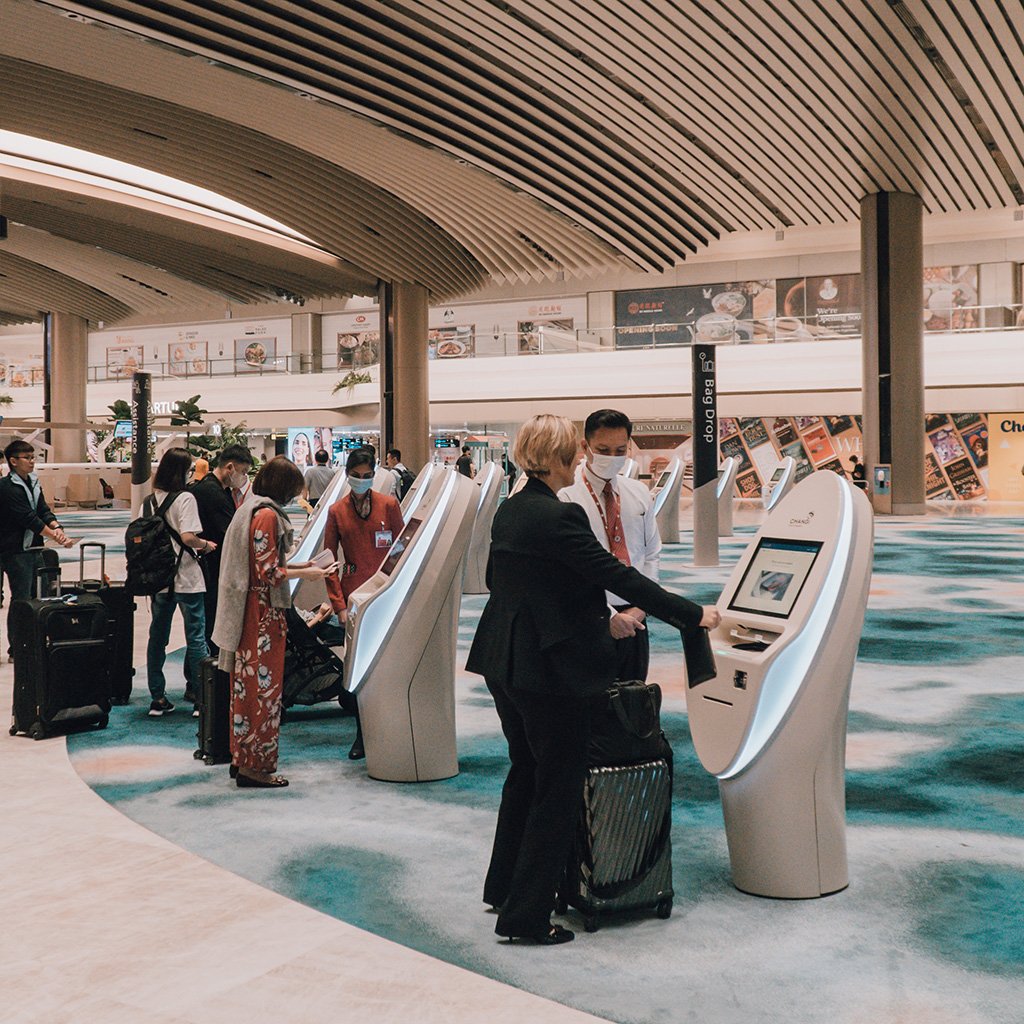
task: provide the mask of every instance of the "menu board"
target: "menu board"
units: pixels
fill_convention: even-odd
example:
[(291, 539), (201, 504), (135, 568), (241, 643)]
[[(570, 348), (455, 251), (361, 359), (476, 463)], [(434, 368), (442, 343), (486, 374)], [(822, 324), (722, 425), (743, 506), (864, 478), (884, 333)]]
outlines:
[(236, 373), (259, 372), (276, 369), (276, 338), (262, 336), (256, 337), (252, 336), (234, 340), (235, 368)]
[(208, 351), (208, 342), (193, 340), (176, 342), (168, 345), (168, 372), (175, 375), (204, 375), (209, 372)]
[(360, 331), (337, 333), (337, 363), (339, 369), (354, 369), (374, 365), (380, 362), (380, 337), (379, 330)]
[(106, 355), (107, 379), (122, 379), (144, 369), (144, 355), (143, 346), (139, 345), (107, 346)]

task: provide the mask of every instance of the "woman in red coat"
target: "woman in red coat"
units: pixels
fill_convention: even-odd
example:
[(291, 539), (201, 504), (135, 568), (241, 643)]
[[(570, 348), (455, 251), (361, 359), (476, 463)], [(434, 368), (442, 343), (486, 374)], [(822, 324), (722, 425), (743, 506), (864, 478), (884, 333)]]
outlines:
[[(345, 467), (350, 490), (329, 508), (325, 530), (325, 548), (334, 554), (340, 567), (340, 574), (331, 574), (327, 579), (328, 596), (334, 611), (343, 623), (346, 618), (348, 597), (360, 586), (374, 575), (404, 528), (399, 502), (392, 496), (380, 494), (372, 489), (376, 457), (367, 449), (356, 449), (348, 457)], [(349, 754), (350, 759), (359, 759), (364, 756), (361, 727)]]

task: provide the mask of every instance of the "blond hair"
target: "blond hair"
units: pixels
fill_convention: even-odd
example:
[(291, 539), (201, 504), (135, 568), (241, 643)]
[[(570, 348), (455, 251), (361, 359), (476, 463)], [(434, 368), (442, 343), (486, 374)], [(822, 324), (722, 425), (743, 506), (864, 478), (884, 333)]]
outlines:
[(556, 463), (565, 466), (571, 465), (576, 459), (579, 449), (579, 438), (574, 424), (568, 418), (550, 414), (541, 414), (530, 418), (520, 429), (513, 445), (513, 461), (530, 477), (545, 477)]

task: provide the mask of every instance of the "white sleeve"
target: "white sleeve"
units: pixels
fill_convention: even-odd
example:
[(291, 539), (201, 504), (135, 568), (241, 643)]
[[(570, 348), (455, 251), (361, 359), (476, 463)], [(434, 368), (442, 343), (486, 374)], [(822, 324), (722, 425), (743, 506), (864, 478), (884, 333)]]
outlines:
[(643, 516), (645, 543), (645, 559), (641, 572), (654, 582), (658, 582), (660, 573), (660, 555), (662, 544), (653, 505), (653, 500), (649, 499)]
[(170, 507), (167, 513), (167, 520), (170, 526), (180, 535), (188, 532), (201, 534), (203, 528), (195, 497), (186, 491), (180, 493)]

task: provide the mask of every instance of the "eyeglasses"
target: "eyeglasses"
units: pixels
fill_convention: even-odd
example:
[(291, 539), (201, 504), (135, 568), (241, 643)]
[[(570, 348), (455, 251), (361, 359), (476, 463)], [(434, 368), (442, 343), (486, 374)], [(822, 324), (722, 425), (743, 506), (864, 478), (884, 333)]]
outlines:
[(18, 455), (12, 456), (12, 460), (19, 459), (27, 461), (36, 461), (36, 454), (27, 454), (25, 455)]

